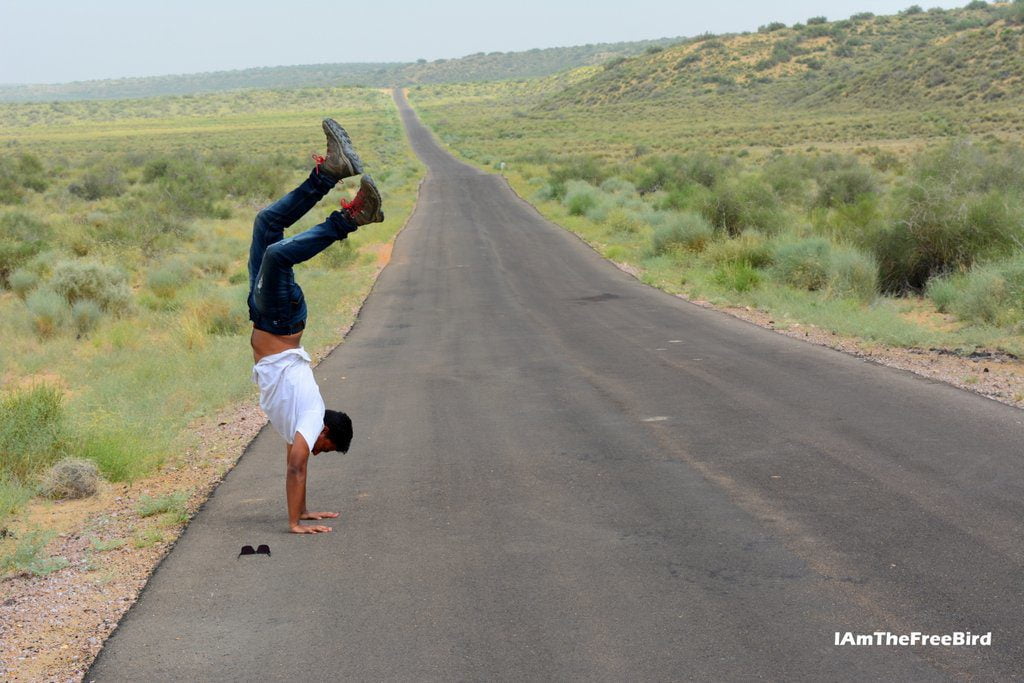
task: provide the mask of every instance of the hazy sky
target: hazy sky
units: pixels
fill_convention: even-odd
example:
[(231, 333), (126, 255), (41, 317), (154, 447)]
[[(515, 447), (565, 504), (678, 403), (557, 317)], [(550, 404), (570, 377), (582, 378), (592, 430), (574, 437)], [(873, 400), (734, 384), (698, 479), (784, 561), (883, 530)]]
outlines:
[[(508, 3), (483, 0), (377, 0), (373, 2), (302, 2), (298, 5), (280, 0), (0, 0), (0, 83), (50, 83), (102, 78), (171, 74), (265, 66), (339, 62), (408, 61), (457, 57), (477, 52), (514, 51), (538, 48), (751, 30), (770, 21), (796, 22), (820, 14), (836, 20), (864, 10), (889, 15), (915, 3), (911, 0), (696, 0), (516, 0)], [(924, 7), (957, 7), (968, 1), (918, 2)]]

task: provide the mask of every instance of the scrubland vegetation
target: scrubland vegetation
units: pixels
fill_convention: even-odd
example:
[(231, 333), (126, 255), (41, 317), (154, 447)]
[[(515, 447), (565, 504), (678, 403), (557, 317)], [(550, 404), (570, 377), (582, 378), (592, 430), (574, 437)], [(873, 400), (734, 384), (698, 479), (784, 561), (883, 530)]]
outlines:
[(484, 168), (503, 169), (514, 187), (548, 216), (587, 239), (608, 258), (634, 266), (646, 281), (668, 290), (725, 304), (758, 307), (781, 321), (813, 323), (845, 334), (896, 345), (972, 351), (979, 347), (1024, 354), (1024, 121), (1020, 86), (1024, 73), (1024, 2), (1006, 4), (973, 3), (960, 10), (909, 10), (891, 18), (862, 14), (835, 22), (819, 16), (792, 27), (774, 23), (752, 34), (700, 37), (640, 55), (533, 81), (417, 87), (410, 90), (412, 104), (454, 152)]
[[(314, 315), (303, 344), (314, 353), (338, 341), (377, 272), (379, 247), (392, 238), (411, 210), (421, 169), (408, 148), (388, 93), (352, 88), (307, 90), (297, 94), (252, 93), (81, 105), (41, 104), (7, 105), (0, 130), (0, 320), (0, 523), (44, 488), (55, 497), (70, 495), (69, 472), (87, 472), (87, 468), (50, 470), (51, 466), (71, 458), (95, 463), (101, 476), (113, 482), (133, 481), (175, 461), (192, 444), (188, 426), (251, 394), (246, 262), (252, 221), (257, 210), (303, 179), (311, 168), (310, 153), (324, 150), (320, 118), (333, 115), (347, 127), (384, 193), (388, 222), (363, 229), (303, 266), (302, 283)], [(326, 205), (312, 211), (293, 231), (318, 223), (332, 209)], [(327, 198), (335, 203), (349, 184)]]

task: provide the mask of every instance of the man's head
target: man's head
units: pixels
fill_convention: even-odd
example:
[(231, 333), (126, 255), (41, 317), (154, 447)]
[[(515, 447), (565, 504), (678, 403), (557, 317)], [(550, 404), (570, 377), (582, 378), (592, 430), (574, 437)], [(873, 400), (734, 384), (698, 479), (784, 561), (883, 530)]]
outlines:
[(324, 428), (314, 446), (314, 452), (321, 452), (338, 451), (344, 453), (348, 451), (353, 434), (352, 423), (348, 415), (339, 411), (325, 410), (324, 421)]

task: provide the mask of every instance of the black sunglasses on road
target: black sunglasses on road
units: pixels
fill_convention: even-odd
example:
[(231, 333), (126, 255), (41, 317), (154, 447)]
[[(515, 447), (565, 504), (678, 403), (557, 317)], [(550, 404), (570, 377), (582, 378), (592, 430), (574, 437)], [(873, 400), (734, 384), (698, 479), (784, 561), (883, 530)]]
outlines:
[(271, 557), (271, 552), (269, 546), (265, 544), (261, 544), (254, 550), (251, 545), (243, 545), (238, 556), (239, 557), (245, 555), (264, 554)]

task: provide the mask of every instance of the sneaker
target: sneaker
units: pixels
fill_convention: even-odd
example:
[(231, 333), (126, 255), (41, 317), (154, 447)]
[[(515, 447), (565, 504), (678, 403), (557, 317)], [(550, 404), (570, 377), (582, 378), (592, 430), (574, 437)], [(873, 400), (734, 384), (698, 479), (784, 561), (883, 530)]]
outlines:
[(325, 172), (334, 177), (341, 179), (361, 174), (363, 167), (361, 160), (355, 151), (347, 132), (333, 119), (328, 118), (323, 120), (322, 126), (327, 139), (327, 152), (325, 157), (316, 157), (318, 169), (322, 167)]
[(382, 199), (370, 175), (365, 174), (361, 176), (360, 188), (355, 197), (349, 202), (342, 200), (341, 205), (358, 227), (369, 223), (380, 222), (384, 221), (384, 215), (381, 209)]

